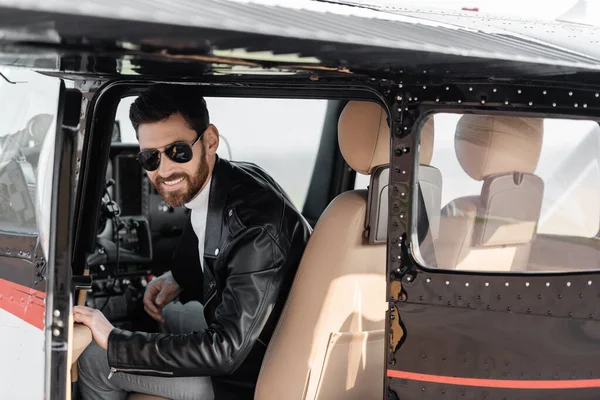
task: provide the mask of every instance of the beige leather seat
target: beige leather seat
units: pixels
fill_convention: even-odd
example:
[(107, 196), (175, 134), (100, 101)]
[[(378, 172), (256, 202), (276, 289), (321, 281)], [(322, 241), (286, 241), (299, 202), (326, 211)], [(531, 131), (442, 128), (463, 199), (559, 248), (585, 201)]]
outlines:
[[(352, 190), (339, 195), (327, 208), (317, 223), (306, 248), (280, 321), (267, 351), (259, 377), (255, 398), (259, 400), (284, 399), (289, 400), (312, 399), (326, 400), (343, 399), (379, 399), (383, 398), (384, 366), (384, 331), (386, 304), (386, 243), (370, 244), (364, 234), (368, 194), (366, 190)], [(376, 166), (388, 164), (390, 135), (384, 110), (378, 104), (366, 102), (350, 102), (343, 111), (339, 123), (339, 143), (343, 156), (353, 169), (364, 174), (370, 174)]]
[(534, 174), (539, 158), (543, 135), (543, 120), (500, 116), (464, 115), (458, 122), (455, 137), (456, 155), (461, 166), (470, 177), (484, 183), (479, 196), (462, 197), (452, 201), (443, 209), (440, 224), (440, 234), (435, 244), (439, 268), (464, 270), (505, 271), (523, 270), (527, 268), (531, 244), (534, 238), (540, 213), (544, 186), (543, 181)]

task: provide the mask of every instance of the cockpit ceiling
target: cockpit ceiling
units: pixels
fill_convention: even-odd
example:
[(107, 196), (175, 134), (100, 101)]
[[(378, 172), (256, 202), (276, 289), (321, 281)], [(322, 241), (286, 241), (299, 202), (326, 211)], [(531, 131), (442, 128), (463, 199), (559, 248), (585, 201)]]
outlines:
[(501, 21), (455, 15), (444, 16), (433, 13), (420, 13), (415, 10), (376, 10), (337, 4), (306, 1), (292, 2), (287, 6), (271, 5), (269, 0), (210, 0), (174, 3), (150, 0), (136, 0), (125, 3), (111, 0), (69, 2), (65, 0), (34, 1), (30, 0), (0, 0), (0, 63), (66, 72), (97, 73), (132, 75), (193, 76), (230, 73), (291, 74), (313, 73), (342, 76), (366, 74), (373, 76), (408, 74), (425, 74), (429, 77), (516, 78), (555, 77), (575, 79), (583, 73), (600, 71), (600, 46), (590, 44), (600, 33), (595, 27), (556, 23), (550, 26), (532, 20), (527, 28)]

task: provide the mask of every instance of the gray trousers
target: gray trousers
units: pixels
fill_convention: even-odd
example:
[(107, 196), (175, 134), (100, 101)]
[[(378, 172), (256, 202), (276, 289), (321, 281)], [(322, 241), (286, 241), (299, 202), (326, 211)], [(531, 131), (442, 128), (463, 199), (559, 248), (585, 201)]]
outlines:
[[(116, 373), (108, 380), (110, 369), (106, 352), (93, 341), (78, 359), (79, 371), (78, 385), (83, 400), (126, 400), (131, 392), (147, 394), (178, 400), (213, 400), (214, 396), (210, 377), (160, 377), (137, 375), (121, 372)], [(162, 313), (165, 320), (160, 329), (167, 333), (187, 333), (204, 330), (207, 326), (203, 316), (203, 306), (197, 302), (189, 302), (184, 305), (178, 302), (173, 302), (164, 307)]]

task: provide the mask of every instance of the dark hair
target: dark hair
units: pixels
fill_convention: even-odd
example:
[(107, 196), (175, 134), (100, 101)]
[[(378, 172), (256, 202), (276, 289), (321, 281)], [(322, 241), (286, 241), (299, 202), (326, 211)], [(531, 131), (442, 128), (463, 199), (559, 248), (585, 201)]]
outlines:
[(134, 102), (130, 108), (129, 116), (138, 137), (138, 128), (140, 124), (159, 122), (177, 113), (181, 114), (190, 128), (196, 131), (198, 135), (201, 135), (210, 123), (209, 116), (206, 104), (199, 87), (191, 85), (178, 85), (156, 84), (145, 90)]

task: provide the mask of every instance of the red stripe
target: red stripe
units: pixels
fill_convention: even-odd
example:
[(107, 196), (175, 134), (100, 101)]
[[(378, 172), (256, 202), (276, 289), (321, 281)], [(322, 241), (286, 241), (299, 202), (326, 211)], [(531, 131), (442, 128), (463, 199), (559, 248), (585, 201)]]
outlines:
[(5, 310), (39, 329), (43, 329), (45, 324), (44, 319), (46, 293), (6, 280), (0, 278), (0, 308)]
[(505, 380), (491, 379), (469, 378), (423, 374), (403, 371), (387, 370), (387, 376), (389, 377), (433, 383), (455, 385), (494, 388), (521, 389), (569, 389), (592, 388), (600, 387), (600, 379), (561, 380)]

